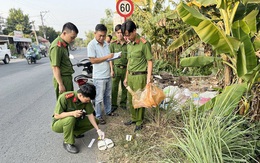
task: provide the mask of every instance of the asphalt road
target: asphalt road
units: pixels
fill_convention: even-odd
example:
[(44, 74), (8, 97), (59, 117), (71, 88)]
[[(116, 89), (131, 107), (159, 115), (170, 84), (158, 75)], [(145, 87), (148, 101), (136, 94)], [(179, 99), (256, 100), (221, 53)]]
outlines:
[[(38, 60), (37, 64), (28, 65), (25, 59), (11, 59), (10, 63), (6, 65), (1, 62), (0, 65), (0, 116), (0, 139), (1, 143), (0, 150), (0, 163), (36, 163), (41, 162), (48, 163), (71, 162), (75, 163), (80, 162), (90, 163), (97, 162), (102, 162), (102, 160), (98, 160), (97, 156), (98, 152), (97, 144), (97, 135), (94, 129), (89, 132), (85, 133), (85, 137), (80, 139), (76, 139), (76, 145), (80, 148), (80, 153), (76, 154), (71, 154), (64, 150), (62, 145), (63, 141), (63, 135), (56, 133), (51, 130), (51, 126), (52, 116), (55, 105), (55, 95), (52, 80), (52, 72), (48, 57)], [(82, 59), (86, 54), (86, 49), (81, 49), (71, 52), (76, 58), (71, 62), (76, 63), (78, 59)], [(74, 76), (80, 74), (82, 70), (76, 66)], [(91, 149), (87, 147), (93, 138), (96, 140)]]

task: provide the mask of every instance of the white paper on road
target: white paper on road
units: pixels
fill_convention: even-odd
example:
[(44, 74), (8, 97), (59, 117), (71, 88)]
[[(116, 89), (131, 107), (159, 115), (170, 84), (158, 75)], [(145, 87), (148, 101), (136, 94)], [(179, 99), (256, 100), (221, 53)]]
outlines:
[(95, 141), (95, 139), (92, 139), (88, 146), (90, 149)]
[(114, 54), (113, 58), (107, 59), (107, 61), (110, 61), (120, 58), (121, 56), (122, 51), (115, 53)]

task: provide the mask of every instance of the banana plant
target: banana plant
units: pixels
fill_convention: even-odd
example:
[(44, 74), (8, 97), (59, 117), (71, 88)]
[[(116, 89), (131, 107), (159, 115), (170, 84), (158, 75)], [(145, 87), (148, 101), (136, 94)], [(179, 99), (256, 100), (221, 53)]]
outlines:
[[(221, 54), (227, 57), (229, 61), (224, 61), (226, 65), (230, 66), (237, 77), (246, 80), (249, 78), (245, 78), (257, 65), (257, 58), (255, 52), (260, 49), (259, 40), (259, 11), (260, 5), (259, 1), (253, 0), (198, 0), (196, 1), (192, 1), (197, 7), (190, 6), (182, 2), (177, 6), (177, 12), (184, 22), (190, 25), (203, 42), (210, 44), (218, 56)], [(204, 8), (210, 6), (216, 6), (219, 11), (219, 18), (213, 17), (210, 20), (209, 16), (205, 16), (201, 13), (199, 9)], [(180, 46), (180, 40), (182, 37), (172, 43), (171, 47), (176, 48)], [(201, 59), (203, 63), (203, 57), (199, 59)]]
[[(177, 6), (177, 12), (183, 21), (191, 26), (203, 42), (210, 44), (215, 52), (217, 57), (221, 56), (227, 59), (222, 61), (233, 70), (233, 74), (245, 84), (247, 85), (242, 88), (248, 88), (240, 91), (240, 97), (244, 93), (248, 93), (255, 81), (260, 78), (259, 74), (260, 68), (259, 63), (257, 63), (256, 51), (260, 50), (260, 36), (259, 26), (260, 22), (259, 16), (260, 2), (255, 0), (195, 0), (191, 2), (197, 6), (189, 4), (188, 5), (182, 2)], [(212, 59), (202, 56), (197, 57), (186, 58), (181, 62), (186, 66), (200, 66)], [(214, 19), (204, 15), (200, 11), (201, 8), (205, 8), (208, 6), (215, 6), (219, 11), (219, 17)], [(218, 104), (220, 101), (211, 106), (205, 106), (203, 107), (213, 108), (213, 110), (218, 109)], [(233, 88), (237, 87), (236, 85), (232, 85), (230, 91)], [(176, 39), (176, 44), (179, 44)], [(199, 62), (195, 60), (201, 60)]]

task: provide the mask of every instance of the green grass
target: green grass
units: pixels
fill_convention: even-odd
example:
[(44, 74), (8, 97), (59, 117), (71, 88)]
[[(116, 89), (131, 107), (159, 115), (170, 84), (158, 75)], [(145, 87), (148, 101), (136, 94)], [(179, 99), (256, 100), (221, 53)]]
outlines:
[(184, 126), (176, 129), (181, 130), (182, 134), (177, 134), (173, 131), (174, 138), (172, 138), (178, 142), (169, 142), (169, 146), (177, 147), (183, 151), (187, 159), (186, 162), (202, 163), (206, 163), (210, 162), (214, 163), (235, 162), (251, 162), (255, 156), (256, 144), (254, 137), (257, 133), (257, 129), (254, 128), (254, 126), (248, 127), (250, 126), (245, 127), (245, 124), (248, 124), (248, 120), (244, 117), (239, 116), (232, 114), (226, 116), (216, 115), (209, 112), (205, 112), (201, 113), (195, 112), (191, 109), (188, 115), (183, 114), (184, 116)]

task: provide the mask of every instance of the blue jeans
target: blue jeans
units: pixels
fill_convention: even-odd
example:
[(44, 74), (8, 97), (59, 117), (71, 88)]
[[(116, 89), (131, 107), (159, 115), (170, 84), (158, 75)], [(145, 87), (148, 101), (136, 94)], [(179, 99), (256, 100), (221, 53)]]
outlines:
[(107, 78), (105, 79), (94, 79), (94, 84), (96, 88), (95, 106), (96, 118), (101, 118), (102, 116), (102, 104), (104, 104), (104, 108), (105, 114), (110, 114), (111, 112), (111, 98), (112, 82), (111, 78)]

